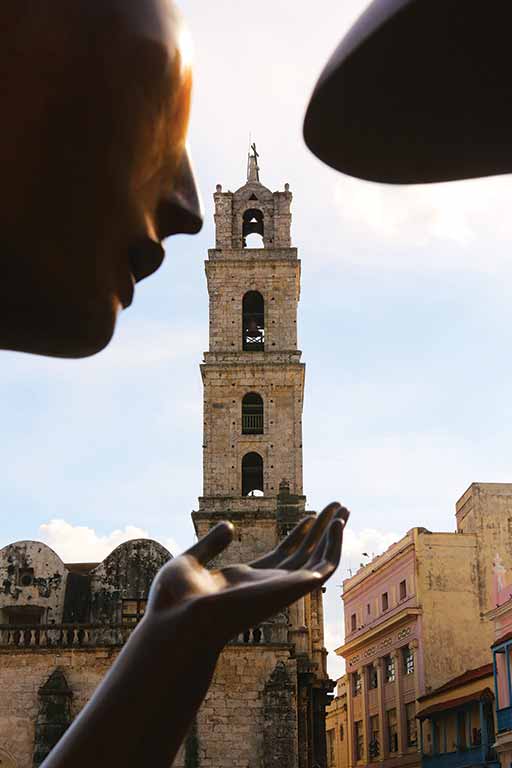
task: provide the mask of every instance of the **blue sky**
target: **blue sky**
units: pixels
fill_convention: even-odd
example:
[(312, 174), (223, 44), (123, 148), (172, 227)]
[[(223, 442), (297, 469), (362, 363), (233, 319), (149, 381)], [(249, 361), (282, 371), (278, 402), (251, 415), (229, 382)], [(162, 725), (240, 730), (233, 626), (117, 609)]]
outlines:
[[(213, 241), (212, 196), (216, 182), (234, 190), (243, 183), (249, 131), (259, 146), (262, 181), (273, 190), (289, 182), (294, 195), (293, 239), (302, 260), (302, 290), (299, 319), (300, 346), (307, 366), (304, 423), (304, 485), (312, 510), (337, 497), (353, 510), (342, 566), (329, 585), (326, 600), (327, 639), (330, 649), (342, 643), (340, 581), (361, 562), (361, 552), (377, 552), (417, 524), (435, 530), (454, 530), (454, 503), (472, 481), (512, 481), (509, 464), (512, 404), (510, 273), (512, 218), (508, 209), (511, 185), (508, 178), (417, 188), (390, 188), (341, 177), (312, 158), (301, 141), (301, 121), (309, 93), (325, 59), (365, 2), (317, 0), (314, 15), (305, 0), (260, 0), (256, 8), (229, 0), (182, 2), (196, 48), (196, 84), (190, 142), (206, 209), (206, 225), (199, 237), (177, 237), (167, 242), (167, 260), (160, 271), (137, 288), (134, 305), (121, 317), (114, 342), (102, 354), (84, 361), (59, 361), (9, 353), (1, 356), (2, 464), (0, 546), (22, 538), (46, 539), (68, 560), (96, 559), (125, 538), (144, 532), (166, 543), (174, 553), (192, 541), (190, 514), (201, 492), (202, 394), (199, 365), (207, 343), (208, 304), (203, 262)], [(331, 675), (342, 669), (331, 657)]]

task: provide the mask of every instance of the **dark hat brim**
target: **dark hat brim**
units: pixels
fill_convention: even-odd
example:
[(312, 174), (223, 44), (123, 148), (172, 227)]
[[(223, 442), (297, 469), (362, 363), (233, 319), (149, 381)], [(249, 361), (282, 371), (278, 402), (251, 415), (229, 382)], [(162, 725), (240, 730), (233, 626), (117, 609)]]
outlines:
[(360, 178), (391, 183), (428, 183), (512, 172), (512, 2), (506, 0), (375, 0), (355, 24), (336, 50), (322, 73), (309, 103), (304, 124), (304, 138), (309, 148), (322, 160), (333, 168)]

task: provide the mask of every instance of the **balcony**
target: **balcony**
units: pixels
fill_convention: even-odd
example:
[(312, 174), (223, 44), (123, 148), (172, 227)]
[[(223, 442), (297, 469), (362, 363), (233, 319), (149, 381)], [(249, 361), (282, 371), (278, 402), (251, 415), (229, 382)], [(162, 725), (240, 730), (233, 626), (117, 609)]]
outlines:
[(481, 746), (478, 746), (453, 752), (422, 756), (422, 768), (469, 768), (469, 766), (489, 766), (489, 768), (499, 768), (499, 763), (493, 750)]
[(242, 431), (244, 435), (259, 434), (263, 434), (263, 413), (253, 414), (248, 414), (244, 413), (242, 416)]
[(512, 706), (511, 706), (500, 709), (497, 710), (497, 720), (498, 732), (500, 732), (508, 730), (512, 730)]

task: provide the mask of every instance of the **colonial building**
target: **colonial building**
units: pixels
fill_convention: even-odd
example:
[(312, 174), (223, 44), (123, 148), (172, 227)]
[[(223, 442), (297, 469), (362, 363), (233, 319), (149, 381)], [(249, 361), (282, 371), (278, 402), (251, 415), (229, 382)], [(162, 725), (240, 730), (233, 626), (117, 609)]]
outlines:
[(327, 759), (328, 768), (348, 768), (348, 740), (347, 699), (347, 676), (343, 675), (337, 682), (335, 696), (327, 708), (326, 717)]
[(41, 763), (87, 701), (111, 665), (144, 612), (151, 583), (159, 568), (172, 557), (164, 547), (150, 540), (135, 540), (119, 546), (101, 563), (65, 565), (53, 550), (40, 542), (22, 541), (0, 549), (0, 768), (30, 768)]
[(493, 602), (495, 606), (486, 616), (494, 624), (495, 640), (492, 648), (493, 654), (494, 686), (496, 696), (497, 734), (495, 748), (502, 768), (509, 768), (512, 764), (512, 622), (512, 572), (504, 567), (501, 557), (497, 554), (494, 565), (494, 589)]
[[(423, 528), (415, 528), (343, 584), (345, 643), (337, 652), (346, 659), (348, 682), (349, 768), (375, 762), (384, 763), (386, 767), (418, 766), (422, 760), (417, 725), (418, 701), (423, 702), (425, 696), (434, 696), (449, 681), (471, 670), (487, 667), (491, 660), (490, 647), (495, 638), (493, 626), (486, 617), (494, 601), (493, 564), (498, 556), (508, 570), (512, 567), (512, 484), (473, 484), (456, 505), (457, 529), (456, 533), (433, 533)], [(424, 726), (424, 763), (436, 752), (432, 740), (435, 732)], [(453, 768), (463, 764), (452, 756), (448, 759)], [(486, 732), (491, 739), (490, 726)]]
[[(234, 193), (217, 186), (215, 201), (216, 248), (209, 250), (206, 271), (210, 304), (210, 341), (201, 369), (204, 386), (204, 487), (198, 510), (191, 515), (199, 537), (220, 520), (229, 519), (236, 525), (235, 541), (217, 563), (248, 562), (274, 547), (306, 513), (302, 482), (302, 418), (305, 368), (297, 344), (297, 309), (300, 291), (300, 263), (291, 241), (291, 193), (287, 184), (283, 191), (270, 192), (260, 181), (256, 150), (249, 157), (247, 182)], [(262, 626), (250, 628), (223, 653), (187, 749), (197, 755), (197, 765), (212, 768), (309, 768), (326, 765), (325, 732), (325, 709), (328, 693), (335, 685), (328, 679), (323, 634), (322, 595), (319, 590)]]
[(495, 733), (495, 706), (493, 688), (493, 667), (490, 663), (478, 668), (469, 670), (444, 684), (429, 694), (419, 698), (418, 703), (419, 736), (422, 768), (468, 768), (472, 766), (481, 766), (485, 768), (500, 768), (494, 747)]

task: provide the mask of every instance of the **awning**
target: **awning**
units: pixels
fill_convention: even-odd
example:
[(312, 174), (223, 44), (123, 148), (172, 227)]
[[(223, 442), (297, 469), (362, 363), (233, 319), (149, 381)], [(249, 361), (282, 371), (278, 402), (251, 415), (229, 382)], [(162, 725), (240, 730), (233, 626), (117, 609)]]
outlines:
[(484, 698), (493, 698), (493, 692), (487, 687), (471, 694), (461, 697), (451, 699), (432, 705), (421, 710), (415, 715), (419, 719), (424, 719), (429, 717), (435, 713), (459, 708), (471, 702), (477, 702)]

